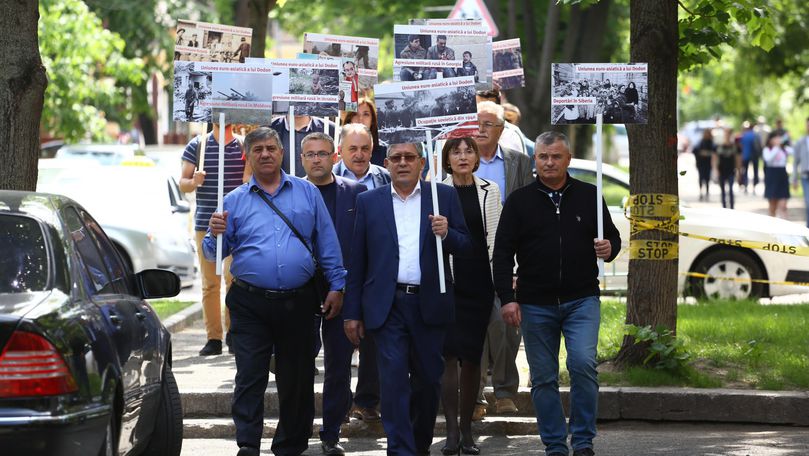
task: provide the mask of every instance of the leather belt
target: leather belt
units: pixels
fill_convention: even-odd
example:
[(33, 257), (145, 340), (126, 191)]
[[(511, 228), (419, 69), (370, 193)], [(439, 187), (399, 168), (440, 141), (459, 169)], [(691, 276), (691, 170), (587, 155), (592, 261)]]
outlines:
[(410, 295), (419, 293), (420, 286), (418, 285), (409, 284), (401, 283), (397, 283), (396, 285), (396, 289)]
[(268, 299), (286, 299), (292, 297), (297, 293), (298, 289), (284, 290), (280, 290), (266, 289), (254, 286), (244, 281), (234, 277), (232, 284), (253, 294), (259, 295)]

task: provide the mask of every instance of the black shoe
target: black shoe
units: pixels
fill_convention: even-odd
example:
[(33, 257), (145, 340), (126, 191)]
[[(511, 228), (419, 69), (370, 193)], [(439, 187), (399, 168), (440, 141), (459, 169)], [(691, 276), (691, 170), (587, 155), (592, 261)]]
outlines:
[(471, 455), (475, 456), (480, 455), (481, 452), (479, 447), (475, 444), (473, 442), (473, 444), (469, 446), (463, 445), (461, 447), (461, 454), (467, 455)]
[(321, 441), (321, 448), (324, 455), (345, 455), (345, 450), (338, 441)]
[(447, 441), (445, 445), (442, 447), (441, 452), (444, 456), (448, 456), (455, 455), (459, 454), (460, 445), (460, 441), (456, 441), (454, 445), (450, 445), (450, 441)]
[(569, 456), (566, 453), (556, 452), (552, 453), (550, 453), (545, 456)]
[(199, 351), (199, 356), (205, 356), (220, 355), (222, 352), (222, 341), (214, 339), (209, 339), (204, 347)]
[(573, 454), (573, 456), (594, 456), (595, 454), (592, 448), (580, 448), (582, 449), (575, 450)]
[(230, 354), (234, 354), (235, 352), (232, 346), (231, 336), (230, 332), (227, 332), (226, 335), (225, 339), (225, 343), (228, 349), (228, 353)]
[(238, 450), (237, 456), (259, 456), (260, 454), (259, 450), (256, 448), (245, 446), (241, 447), (240, 446), (239, 452)]

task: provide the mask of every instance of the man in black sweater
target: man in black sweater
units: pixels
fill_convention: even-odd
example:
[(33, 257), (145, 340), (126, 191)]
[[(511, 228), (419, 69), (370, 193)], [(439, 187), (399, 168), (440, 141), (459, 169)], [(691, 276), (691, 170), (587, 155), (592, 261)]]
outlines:
[[(514, 191), (508, 198), (503, 208), (496, 236), (493, 257), (494, 284), (502, 303), (501, 313), (506, 324), (521, 327), (531, 373), (532, 399), (539, 424), (540, 435), (548, 456), (568, 455), (567, 435), (568, 431), (558, 389), (558, 357), (561, 335), (565, 337), (567, 365), (571, 380), (571, 414), (569, 428), (574, 456), (593, 456), (593, 439), (596, 434), (598, 384), (596, 366), (596, 351), (600, 318), (600, 307), (597, 257), (610, 262), (619, 253), (621, 244), (620, 236), (610, 217), (607, 205), (603, 203), (604, 240), (597, 239), (597, 215), (596, 186), (571, 178), (567, 171), (571, 158), (568, 140), (562, 133), (546, 132), (537, 137), (535, 157), (538, 181)], [(511, 287), (515, 254), (518, 266), (516, 290)]]

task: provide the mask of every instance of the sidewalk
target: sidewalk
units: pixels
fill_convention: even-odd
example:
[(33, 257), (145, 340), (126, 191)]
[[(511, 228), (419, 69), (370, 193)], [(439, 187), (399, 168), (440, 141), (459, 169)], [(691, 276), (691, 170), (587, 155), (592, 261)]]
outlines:
[[(676, 388), (601, 387), (599, 398), (599, 421), (638, 420), (657, 422), (688, 422), (755, 423), (809, 426), (809, 392)], [(202, 323), (201, 307), (199, 303), (164, 321), (172, 333), (174, 372), (182, 396), (185, 438), (231, 438), (236, 432), (229, 414), (235, 367), (234, 356), (227, 354), (202, 358), (197, 354), (207, 339)], [(535, 435), (537, 431), (534, 412), (530, 397), (528, 368), (525, 356), (522, 352), (517, 356), (521, 387), (515, 402), (519, 410), (517, 415), (496, 415), (493, 405), (484, 420), (474, 424), (475, 435), (503, 436)], [(677, 167), (688, 172), (679, 181), (681, 201), (695, 207), (721, 207), (718, 186), (711, 187), (711, 199), (707, 202), (699, 201), (696, 171), (691, 154), (682, 154)], [(767, 215), (767, 202), (763, 197), (763, 184), (759, 184), (754, 194), (736, 194), (736, 209)], [(278, 403), (275, 393), (274, 375), (270, 374), (270, 381), (265, 399), (265, 437), (272, 437), (277, 423)], [(348, 438), (379, 438), (385, 436), (381, 424), (367, 424), (353, 420), (343, 426), (342, 435)], [(319, 427), (323, 374), (322, 350), (315, 363), (322, 374), (315, 377), (316, 411), (315, 427)], [(789, 219), (802, 224), (805, 217), (803, 198), (792, 198), (789, 202)], [(182, 292), (178, 299), (196, 300), (200, 297), (199, 286)], [(444, 422), (439, 412), (435, 435), (444, 433)], [(486, 394), (490, 404), (495, 402), (491, 388), (487, 388)], [(356, 368), (352, 368), (352, 388), (356, 383)], [(568, 388), (562, 388), (563, 400), (567, 404)]]

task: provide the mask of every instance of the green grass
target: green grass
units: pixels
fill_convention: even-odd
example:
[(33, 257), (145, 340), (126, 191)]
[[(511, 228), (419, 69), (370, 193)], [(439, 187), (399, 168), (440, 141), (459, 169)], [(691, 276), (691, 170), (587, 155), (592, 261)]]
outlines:
[[(688, 366), (680, 372), (672, 373), (649, 368), (632, 368), (622, 371), (606, 369), (600, 373), (601, 385), (662, 386), (686, 386), (702, 388), (725, 387), (776, 390), (809, 390), (809, 304), (787, 305), (763, 305), (750, 301), (709, 301), (693, 305), (683, 304), (678, 307), (678, 337), (684, 340), (684, 350), (691, 355)], [(625, 322), (625, 304), (606, 298), (602, 303), (602, 318), (599, 337), (598, 359), (603, 362), (613, 359), (618, 352), (623, 338)], [(567, 372), (562, 372), (559, 378), (567, 382)], [(564, 366), (564, 359), (560, 359), (560, 366)]]
[(164, 320), (168, 317), (190, 306), (196, 302), (192, 301), (183, 301), (172, 299), (159, 299), (157, 300), (150, 300), (149, 303), (161, 319)]

